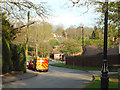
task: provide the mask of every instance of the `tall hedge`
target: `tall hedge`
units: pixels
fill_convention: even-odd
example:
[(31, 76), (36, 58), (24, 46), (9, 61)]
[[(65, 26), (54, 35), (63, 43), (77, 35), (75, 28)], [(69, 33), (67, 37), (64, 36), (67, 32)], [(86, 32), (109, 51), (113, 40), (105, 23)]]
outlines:
[(25, 72), (26, 70), (26, 63), (25, 56), (26, 58), (25, 53), (25, 45), (11, 45), (13, 44), (10, 45), (8, 41), (3, 37), (2, 40), (2, 72), (3, 74), (8, 73), (14, 70), (15, 71), (21, 71)]
[(11, 71), (13, 67), (12, 68), (13, 64), (11, 58), (11, 56), (10, 47), (8, 42), (3, 36), (2, 41), (2, 72), (3, 74)]
[(10, 45), (11, 41), (13, 41), (16, 37), (15, 38), (16, 32), (17, 31), (13, 30), (13, 27), (12, 26), (6, 18), (6, 14), (5, 16), (6, 13), (2, 13), (2, 73), (4, 74), (9, 72), (13, 70), (19, 71), (23, 70), (21, 71), (24, 71), (26, 67), (25, 58), (25, 46), (23, 45)]
[(25, 72), (26, 66), (25, 53), (25, 45), (11, 45), (12, 58), (11, 56), (11, 58), (13, 62), (13, 70), (17, 71), (21, 71)]

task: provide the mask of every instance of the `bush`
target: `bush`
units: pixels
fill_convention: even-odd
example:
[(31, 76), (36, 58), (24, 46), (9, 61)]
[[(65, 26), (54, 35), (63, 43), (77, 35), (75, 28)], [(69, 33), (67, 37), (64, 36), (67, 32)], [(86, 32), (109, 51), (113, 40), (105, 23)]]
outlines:
[(26, 58), (25, 53), (25, 46), (23, 45), (11, 45), (12, 55), (13, 66), (13, 70), (17, 71), (21, 71), (25, 72), (26, 66), (25, 68), (26, 64), (26, 61), (25, 56)]
[(34, 48), (29, 46), (28, 49), (28, 51), (34, 51)]
[(90, 45), (90, 40), (85, 40), (85, 45)]
[(49, 42), (52, 48), (56, 45), (60, 45), (60, 43), (55, 39), (51, 39)]
[(92, 39), (89, 40), (89, 45), (103, 45), (104, 41), (103, 40), (99, 40), (98, 38), (98, 40)]
[(4, 74), (10, 72), (12, 69), (12, 65), (11, 56), (10, 47), (8, 42), (3, 36), (2, 41), (2, 73)]
[[(95, 39), (85, 39), (84, 42), (85, 45), (103, 45), (104, 41), (105, 40)], [(78, 43), (80, 44), (81, 43), (82, 45), (82, 40), (79, 40)]]
[(4, 38), (2, 40), (2, 74), (8, 73), (12, 71), (12, 70), (17, 71), (21, 71), (25, 72), (26, 71), (26, 67), (25, 52), (25, 46), (23, 45), (10, 45), (8, 41)]

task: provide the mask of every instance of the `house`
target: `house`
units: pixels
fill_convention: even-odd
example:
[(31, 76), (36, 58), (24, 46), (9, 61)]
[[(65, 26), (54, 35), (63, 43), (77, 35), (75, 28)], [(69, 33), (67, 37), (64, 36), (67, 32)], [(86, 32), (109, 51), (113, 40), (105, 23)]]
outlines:
[(57, 60), (62, 60), (64, 58), (64, 54), (62, 52), (58, 51), (53, 51), (50, 56), (50, 58)]
[[(103, 53), (103, 46), (97, 45), (86, 45), (85, 48), (84, 56), (99, 55), (97, 54)], [(107, 51), (107, 55), (118, 55), (119, 54), (119, 50), (118, 47), (119, 49), (118, 45), (114, 45), (113, 49), (111, 46)]]
[[(66, 38), (62, 36), (57, 34), (53, 34), (53, 38), (57, 40), (58, 42), (62, 42), (66, 40)], [(52, 39), (52, 38), (51, 37), (51, 39)]]
[(28, 51), (28, 55), (33, 56), (35, 56), (35, 51)]
[(53, 47), (53, 51), (57, 51), (59, 47), (60, 48), (63, 47), (63, 44), (59, 45), (57, 45)]
[(65, 37), (63, 37), (59, 36), (61, 37), (56, 37), (56, 39), (60, 42), (61, 42), (65, 41)]
[(56, 50), (60, 47), (57, 45), (53, 47), (53, 51), (58, 51)]
[(53, 50), (50, 56), (50, 58), (57, 60), (60, 60), (64, 58), (64, 53), (61, 52), (57, 49), (63, 47), (63, 44), (60, 45), (57, 45), (53, 47)]

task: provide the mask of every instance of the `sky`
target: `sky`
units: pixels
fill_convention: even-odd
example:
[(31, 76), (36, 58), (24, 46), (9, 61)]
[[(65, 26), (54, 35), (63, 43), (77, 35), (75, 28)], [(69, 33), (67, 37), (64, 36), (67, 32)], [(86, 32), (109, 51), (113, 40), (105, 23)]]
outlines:
[[(96, 23), (96, 17), (97, 19), (99, 15), (96, 13), (94, 9), (96, 7), (92, 7), (87, 13), (83, 14), (87, 9), (86, 6), (80, 7), (72, 7), (72, 3), (68, 0), (39, 0), (41, 2), (43, 2), (47, 4), (47, 7), (49, 7), (50, 11), (49, 10), (50, 16), (48, 16), (47, 22), (51, 23), (54, 27), (58, 26), (62, 26), (65, 29), (71, 26), (73, 26), (77, 27), (81, 25), (83, 25), (85, 27), (94, 27), (94, 26)], [(34, 3), (38, 3), (38, 1), (38, 0), (34, 0)]]
[[(39, 2), (43, 2), (47, 4), (47, 7), (49, 7), (50, 11), (49, 10), (50, 16), (48, 16), (47, 22), (51, 23), (54, 27), (58, 26), (62, 26), (65, 29), (71, 26), (75, 26), (77, 27), (81, 25), (83, 25), (85, 27), (89, 27), (93, 28), (96, 25), (97, 19), (98, 18), (100, 17), (100, 13), (95, 12), (95, 10), (96, 6), (92, 6), (87, 13), (83, 14), (86, 10), (87, 12), (87, 7), (85, 6), (77, 7), (73, 6), (75, 7), (72, 7), (72, 3), (68, 0), (39, 0)], [(38, 0), (34, 0), (34, 3), (38, 3)], [(82, 3), (86, 0), (81, 0), (81, 4)], [(103, 1), (105, 0), (100, 0)], [(75, 1), (77, 0), (73, 0)]]

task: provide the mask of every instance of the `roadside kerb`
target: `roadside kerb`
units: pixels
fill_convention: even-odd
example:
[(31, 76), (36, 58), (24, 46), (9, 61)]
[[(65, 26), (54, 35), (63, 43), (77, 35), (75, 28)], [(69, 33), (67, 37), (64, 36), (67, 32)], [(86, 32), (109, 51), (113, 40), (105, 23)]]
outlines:
[(16, 74), (16, 75), (2, 76), (2, 84), (6, 84), (12, 82), (19, 81), (20, 80), (27, 79), (37, 76), (39, 74), (37, 72), (29, 71), (23, 74), (19, 75)]

